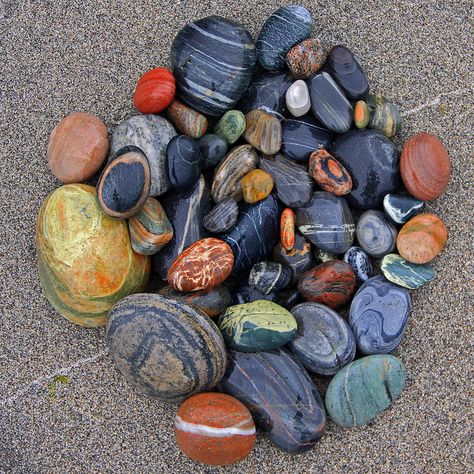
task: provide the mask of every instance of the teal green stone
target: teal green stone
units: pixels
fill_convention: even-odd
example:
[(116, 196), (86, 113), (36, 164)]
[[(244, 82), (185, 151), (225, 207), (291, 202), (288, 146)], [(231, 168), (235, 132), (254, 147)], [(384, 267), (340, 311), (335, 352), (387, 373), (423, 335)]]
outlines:
[(341, 426), (348, 427), (364, 425), (390, 406), (392, 402), (398, 399), (405, 386), (406, 374), (404, 364), (397, 358), (390, 355), (370, 355), (351, 363), (338, 372), (331, 381), (326, 394), (325, 403), (328, 414), (335, 423)]
[(214, 131), (225, 139), (229, 145), (233, 144), (238, 140), (245, 130), (246, 126), (245, 116), (241, 111), (237, 110), (230, 110), (224, 114), (215, 127)]
[(433, 280), (436, 276), (435, 270), (427, 264), (415, 264), (407, 261), (397, 254), (388, 254), (383, 259), (381, 263), (381, 268), (384, 275), (391, 282), (403, 287), (410, 289), (416, 289)]
[(297, 323), (293, 315), (287, 310), (278, 304), (265, 300), (258, 300), (251, 303), (235, 305), (230, 307), (220, 316), (218, 324), (227, 346), (232, 349), (242, 352), (255, 352), (273, 350), (286, 344), (296, 335)]

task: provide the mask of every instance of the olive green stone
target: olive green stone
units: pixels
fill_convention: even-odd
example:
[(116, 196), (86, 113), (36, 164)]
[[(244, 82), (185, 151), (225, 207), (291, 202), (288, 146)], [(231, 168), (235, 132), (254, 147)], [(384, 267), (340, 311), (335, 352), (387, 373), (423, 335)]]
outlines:
[(386, 137), (390, 138), (396, 135), (400, 131), (401, 120), (399, 111), (397, 106), (381, 95), (369, 95), (367, 98), (367, 104), (370, 114), (370, 118), (369, 127), (383, 133)]
[(326, 395), (325, 401), (328, 414), (335, 423), (343, 427), (359, 426), (367, 423), (390, 406), (393, 401), (398, 399), (405, 385), (406, 376), (404, 364), (396, 357), (389, 355), (371, 355), (357, 360), (348, 365), (338, 372), (330, 382)]
[(433, 280), (436, 276), (436, 271), (427, 264), (415, 264), (407, 261), (397, 254), (388, 254), (383, 259), (381, 263), (381, 269), (385, 277), (390, 281), (400, 286), (410, 289), (416, 289)]
[(238, 140), (245, 130), (246, 125), (245, 116), (241, 111), (237, 110), (230, 110), (224, 114), (215, 127), (215, 132), (224, 138), (230, 146)]
[(266, 300), (258, 300), (251, 303), (236, 305), (230, 307), (220, 316), (218, 324), (227, 346), (232, 349), (243, 352), (255, 352), (273, 350), (286, 344), (296, 335), (297, 324), (293, 315), (280, 305)]

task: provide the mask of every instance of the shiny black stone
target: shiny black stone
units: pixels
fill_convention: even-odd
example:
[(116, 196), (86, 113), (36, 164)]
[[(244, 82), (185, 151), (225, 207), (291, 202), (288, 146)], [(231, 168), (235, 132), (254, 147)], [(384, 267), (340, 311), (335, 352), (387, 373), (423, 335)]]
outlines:
[(265, 300), (275, 302), (277, 301), (277, 295), (274, 291), (267, 294), (264, 294), (252, 287), (245, 281), (241, 286), (237, 288), (236, 292), (234, 293), (233, 304), (241, 304), (250, 303), (254, 301), (261, 300)]
[(226, 154), (228, 149), (228, 145), (225, 139), (219, 135), (215, 134), (206, 134), (198, 140), (198, 144), (201, 152), (201, 163), (202, 169), (206, 170), (213, 167), (223, 159)]
[(176, 135), (169, 142), (167, 148), (167, 156), (168, 174), (171, 184), (178, 189), (186, 189), (194, 185), (199, 178), (201, 171), (201, 153), (197, 141), (185, 135)]

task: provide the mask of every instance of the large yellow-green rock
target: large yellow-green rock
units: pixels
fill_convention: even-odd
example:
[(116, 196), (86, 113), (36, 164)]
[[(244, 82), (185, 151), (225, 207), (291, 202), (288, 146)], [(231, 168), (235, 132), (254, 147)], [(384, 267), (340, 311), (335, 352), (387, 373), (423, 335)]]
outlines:
[(150, 268), (149, 258), (135, 253), (132, 249), (126, 221), (115, 220), (101, 212), (95, 200), (95, 187), (79, 184), (68, 184), (57, 189), (46, 198), (39, 212), (36, 229), (36, 237), (40, 283), (47, 298), (57, 311), (67, 319), (82, 326), (91, 327), (106, 325), (108, 311), (117, 301), (126, 296), (143, 290), (148, 280)]

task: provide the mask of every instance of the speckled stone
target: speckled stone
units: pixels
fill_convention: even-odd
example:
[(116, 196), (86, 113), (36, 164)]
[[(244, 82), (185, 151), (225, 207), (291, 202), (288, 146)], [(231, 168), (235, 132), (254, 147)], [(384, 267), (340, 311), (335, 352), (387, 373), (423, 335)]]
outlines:
[(307, 451), (312, 448), (322, 435), (325, 429), (326, 420), (324, 407), (316, 387), (307, 373), (286, 350), (279, 349), (269, 352), (245, 353), (230, 351), (228, 355), (228, 366), (224, 377), (219, 386), (224, 392), (234, 396), (245, 404), (251, 411), (257, 424), (279, 448), (292, 453), (299, 453)]
[(280, 150), (282, 138), (282, 127), (280, 121), (274, 116), (260, 109), (249, 112), (245, 117), (246, 119), (246, 128), (244, 134), (245, 140), (266, 155), (273, 155)]
[(436, 271), (426, 264), (414, 264), (407, 261), (398, 255), (396, 254), (388, 254), (383, 259), (381, 263), (381, 269), (385, 277), (390, 281), (400, 286), (410, 289), (416, 289), (433, 280), (436, 276)]
[(292, 308), (291, 312), (297, 321), (297, 331), (295, 337), (290, 341), (288, 348), (302, 365), (312, 372), (325, 376), (335, 375), (342, 367), (348, 364), (354, 359), (356, 348), (355, 338), (350, 327), (338, 313), (323, 304), (315, 303), (301, 303)]
[(236, 223), (239, 211), (238, 206), (234, 198), (229, 197), (224, 199), (214, 206), (210, 212), (204, 217), (203, 222), (204, 228), (213, 233), (222, 233), (230, 230)]
[(297, 80), (289, 87), (286, 93), (285, 98), (287, 107), (290, 113), (295, 117), (300, 117), (308, 113), (311, 107), (311, 104), (308, 86), (305, 81), (301, 80)]
[(379, 95), (372, 95), (372, 94), (367, 97), (367, 104), (370, 116), (369, 127), (383, 133), (386, 137), (390, 138), (396, 135), (400, 131), (401, 121), (400, 114), (397, 106), (383, 96)]
[(257, 60), (263, 68), (270, 70), (278, 70), (285, 68), (285, 56), (292, 46), (306, 39), (311, 35), (312, 25), (312, 20), (310, 12), (302, 6), (298, 5), (288, 5), (280, 8), (271, 15), (265, 22), (256, 41)]
[(424, 208), (424, 203), (425, 202), (408, 195), (394, 194), (387, 194), (384, 198), (383, 203), (384, 211), (392, 221), (398, 224), (403, 224), (420, 212)]
[(219, 135), (215, 134), (206, 134), (198, 140), (198, 144), (201, 152), (201, 164), (203, 171), (213, 167), (219, 163), (224, 157), (227, 153), (228, 147), (227, 143), (225, 139)]
[(244, 201), (250, 204), (253, 204), (266, 198), (272, 191), (274, 184), (273, 177), (267, 172), (260, 169), (249, 171), (240, 181), (241, 188)]
[(290, 250), (286, 250), (280, 242), (274, 249), (273, 256), (274, 261), (281, 263), (288, 267), (292, 271), (294, 280), (311, 267), (313, 263), (313, 258), (311, 252), (311, 244), (303, 237), (298, 234), (295, 234), (295, 240), (293, 248)]
[(231, 145), (235, 143), (245, 131), (246, 123), (244, 114), (238, 110), (230, 110), (224, 114), (216, 125), (214, 131), (225, 139), (228, 144)]
[(325, 402), (326, 408), (331, 419), (337, 424), (344, 427), (360, 426), (369, 422), (390, 406), (392, 402), (398, 399), (405, 386), (406, 373), (403, 363), (395, 357), (388, 355), (376, 355), (374, 356), (364, 357), (350, 364), (336, 374), (329, 385), (326, 395)]
[(180, 30), (173, 42), (171, 48), (171, 61), (177, 84), (178, 93), (182, 100), (205, 115), (218, 116), (233, 108), (239, 100), (249, 84), (256, 61), (255, 47), (250, 34), (240, 23), (217, 16), (210, 16), (190, 23)]
[(288, 67), (294, 76), (299, 79), (307, 79), (318, 71), (326, 61), (327, 55), (327, 49), (322, 44), (320, 40), (316, 38), (309, 38), (294, 46), (289, 50), (286, 56), (286, 62)]
[(372, 257), (382, 257), (393, 251), (396, 245), (397, 230), (393, 224), (387, 219), (382, 211), (378, 210), (367, 210), (358, 219), (356, 227), (356, 235), (360, 246)]
[(344, 255), (343, 260), (350, 265), (356, 277), (356, 282), (357, 286), (361, 285), (370, 278), (371, 278), (373, 274), (373, 270), (372, 265), (370, 259), (368, 255), (362, 248), (357, 246), (353, 246), (346, 251)]
[(109, 162), (113, 160), (118, 155), (123, 153), (123, 149), (132, 146), (140, 148), (147, 158), (149, 162), (151, 171), (151, 181), (150, 196), (158, 196), (164, 193), (170, 189), (171, 185), (168, 178), (166, 156), (166, 148), (172, 137), (176, 135), (176, 131), (169, 121), (159, 116), (153, 115), (137, 115), (129, 118), (119, 124), (113, 131), (111, 137)]
[(309, 173), (321, 188), (326, 191), (338, 196), (344, 195), (350, 192), (352, 188), (352, 179), (347, 171), (329, 152), (324, 149), (321, 149), (312, 153), (309, 160)]
[(355, 335), (358, 350), (364, 354), (380, 354), (389, 353), (396, 349), (401, 342), (407, 323), (411, 307), (411, 300), (409, 292), (405, 289), (390, 282), (380, 274), (366, 281), (360, 288), (352, 300), (349, 317), (349, 323)]
[(197, 141), (184, 135), (177, 135), (171, 139), (167, 147), (167, 154), (168, 174), (170, 181), (173, 186), (182, 190), (193, 186), (199, 179), (201, 172), (201, 154)]
[(201, 137), (206, 133), (208, 126), (208, 121), (205, 116), (177, 99), (174, 99), (167, 109), (166, 111), (167, 117), (173, 124), (179, 132), (192, 138), (197, 139)]
[(155, 294), (136, 294), (123, 299), (110, 310), (108, 318), (106, 339), (111, 354), (117, 368), (127, 381), (140, 392), (164, 402), (175, 402), (180, 401), (200, 391), (207, 391), (216, 385), (223, 376), (226, 364), (226, 352), (222, 336), (213, 322), (205, 314), (181, 301)]
[(292, 275), (291, 270), (284, 265), (280, 263), (268, 261), (263, 261), (255, 264), (251, 269), (248, 280), (249, 285), (253, 287), (264, 294), (267, 294), (274, 291), (278, 291), (286, 287), (290, 282)]

